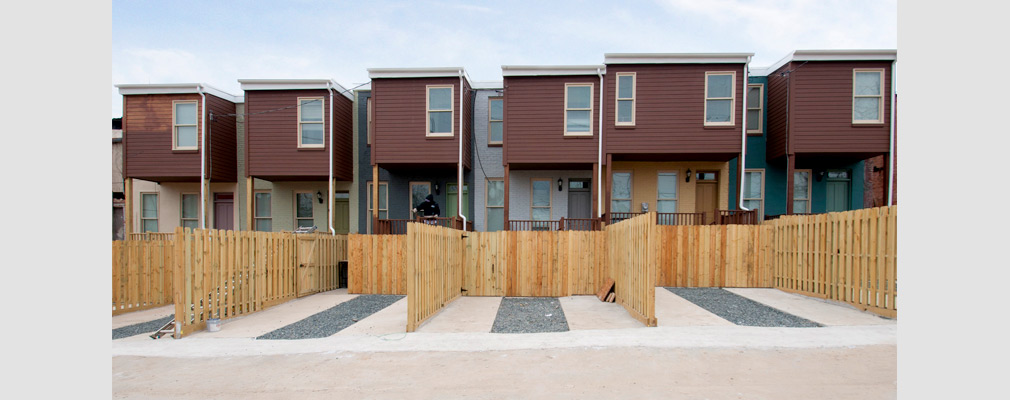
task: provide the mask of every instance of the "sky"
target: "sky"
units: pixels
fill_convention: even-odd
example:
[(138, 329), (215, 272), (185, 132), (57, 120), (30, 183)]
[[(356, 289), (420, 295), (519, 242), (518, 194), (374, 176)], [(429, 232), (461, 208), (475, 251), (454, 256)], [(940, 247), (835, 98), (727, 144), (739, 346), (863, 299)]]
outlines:
[[(752, 67), (769, 66), (797, 49), (897, 49), (897, 0), (779, 0), (527, 1), (283, 1), (209, 2), (201, 1), (145, 2), (147, 1), (112, 1), (111, 66), (112, 84), (175, 83), (204, 83), (235, 95), (241, 95), (239, 79), (332, 79), (348, 88), (368, 82), (368, 68), (429, 67), (463, 67), (472, 81), (501, 81), (501, 65), (570, 65), (603, 64), (604, 53), (754, 53)], [(122, 96), (111, 86), (111, 118), (122, 117)]]

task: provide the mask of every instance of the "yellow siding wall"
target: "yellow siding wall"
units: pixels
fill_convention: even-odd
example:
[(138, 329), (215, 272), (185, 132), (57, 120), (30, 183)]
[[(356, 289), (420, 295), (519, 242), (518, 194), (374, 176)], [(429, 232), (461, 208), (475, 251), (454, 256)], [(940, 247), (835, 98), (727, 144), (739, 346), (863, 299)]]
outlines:
[(693, 175), (690, 182), (684, 181), (688, 168), (692, 170), (692, 175), (701, 170), (710, 171), (715, 170), (719, 171), (719, 191), (718, 195), (719, 209), (728, 209), (729, 187), (729, 162), (620, 162), (614, 161), (611, 172), (632, 172), (632, 212), (641, 212), (641, 202), (649, 203), (649, 211), (656, 211), (657, 203), (657, 178), (659, 172), (677, 172), (678, 176), (677, 201), (678, 212), (695, 212), (695, 193), (696, 181)]

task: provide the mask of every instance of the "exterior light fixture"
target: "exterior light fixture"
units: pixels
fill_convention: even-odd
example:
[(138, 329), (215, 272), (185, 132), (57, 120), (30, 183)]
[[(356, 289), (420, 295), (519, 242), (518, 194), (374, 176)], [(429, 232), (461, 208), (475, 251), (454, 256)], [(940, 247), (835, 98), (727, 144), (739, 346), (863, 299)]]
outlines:
[(319, 191), (317, 191), (316, 196), (317, 199), (320, 204), (324, 203), (323, 202), (323, 196), (321, 192)]
[(691, 174), (692, 174), (692, 170), (689, 168), (686, 173), (685, 182), (690, 182)]
[(558, 191), (562, 191), (563, 186), (563, 182), (562, 178), (559, 178), (558, 181)]

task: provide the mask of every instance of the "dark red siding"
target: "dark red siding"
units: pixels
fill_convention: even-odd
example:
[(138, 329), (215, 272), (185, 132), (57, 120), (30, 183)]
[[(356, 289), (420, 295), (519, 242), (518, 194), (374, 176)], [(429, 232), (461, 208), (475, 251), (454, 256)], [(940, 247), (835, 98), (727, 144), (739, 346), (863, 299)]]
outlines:
[[(741, 149), (741, 135), (746, 82), (742, 64), (616, 64), (607, 66), (605, 95), (606, 99), (604, 129), (605, 153), (616, 154), (694, 154), (739, 153)], [(735, 89), (734, 126), (704, 127), (706, 72), (719, 72), (736, 71)], [(616, 114), (616, 88), (617, 74), (624, 72), (636, 72), (635, 126), (615, 126)]]
[(766, 159), (770, 160), (785, 156), (787, 152), (787, 104), (787, 96), (789, 80), (781, 74), (791, 68), (792, 64), (788, 63), (782, 67), (768, 75), (767, 94), (767, 108), (766, 119), (767, 128), (766, 137)]
[(220, 98), (212, 95), (206, 95), (207, 107), (213, 115), (213, 121), (208, 114), (209, 138), (208, 148), (211, 153), (209, 160), (209, 174), (211, 181), (224, 182), (236, 182), (237, 174), (237, 134), (236, 130), (235, 103)]
[[(326, 151), (334, 151), (334, 178), (341, 180), (352, 180), (351, 101), (342, 95), (333, 95), (334, 144), (330, 144), (330, 92), (324, 89), (309, 90), (263, 90), (245, 91), (246, 107), (247, 175), (272, 180), (324, 180), (328, 177), (329, 155)], [(298, 113), (297, 106), (299, 97), (320, 97), (324, 99), (323, 109), (324, 141), (325, 147), (321, 149), (310, 149), (298, 148)]]
[(150, 95), (124, 95), (124, 115), (123, 119), (124, 141), (124, 175), (129, 178), (136, 178), (158, 182), (167, 181), (200, 181), (200, 150), (172, 150), (173, 100), (197, 101), (197, 130), (199, 144), (202, 127), (199, 115), (203, 111), (200, 94), (152, 94)]
[[(459, 156), (459, 137), (463, 136), (463, 160), (465, 168), (470, 168), (471, 149), (470, 142), (471, 131), (470, 124), (472, 112), (470, 86), (464, 81), (464, 98), (462, 107), (459, 100), (460, 78), (381, 78), (372, 80), (372, 99), (374, 132), (372, 150), (372, 164), (408, 164), (412, 165), (457, 164)], [(458, 133), (450, 138), (431, 138), (426, 136), (426, 121), (427, 117), (426, 92), (427, 85), (452, 85), (454, 114), (453, 119), (453, 130)], [(459, 111), (464, 119), (462, 135), (458, 134), (460, 130)]]
[[(598, 131), (600, 103), (599, 94), (599, 79), (597, 75), (583, 76), (550, 76), (518, 77), (508, 76), (504, 78), (505, 92), (504, 96), (505, 128), (503, 146), (503, 158), (505, 164), (538, 163), (590, 163), (597, 162), (598, 148)], [(593, 83), (592, 136), (564, 137), (565, 88), (566, 83)]]

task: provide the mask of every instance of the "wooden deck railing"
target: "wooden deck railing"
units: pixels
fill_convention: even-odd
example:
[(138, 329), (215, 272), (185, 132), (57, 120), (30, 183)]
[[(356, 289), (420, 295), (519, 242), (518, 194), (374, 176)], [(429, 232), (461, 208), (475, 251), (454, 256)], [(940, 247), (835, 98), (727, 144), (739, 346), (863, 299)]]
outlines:
[(560, 221), (556, 220), (508, 220), (508, 230), (513, 231), (557, 231), (560, 227)]
[(579, 219), (577, 218), (562, 218), (560, 224), (562, 230), (571, 231), (600, 231), (602, 228), (602, 220), (598, 218)]
[[(423, 223), (427, 225), (439, 226), (463, 230), (463, 219), (457, 216), (455, 217), (430, 217), (428, 218), (420, 217), (413, 219), (379, 219), (376, 225), (375, 234), (390, 234), (403, 235), (407, 233), (407, 224), (412, 222)], [(466, 231), (473, 231), (473, 220), (467, 220), (466, 225)]]
[(174, 233), (156, 232), (146, 232), (144, 233), (131, 233), (128, 238), (130, 240), (166, 240), (170, 241), (174, 239)]
[(563, 217), (556, 221), (548, 220), (549, 221), (533, 220), (509, 220), (508, 227), (508, 231), (565, 231), (569, 230), (582, 231), (598, 231), (602, 229), (602, 220), (594, 218), (565, 218)]
[[(705, 220), (705, 212), (687, 213), (660, 213), (656, 212), (656, 223), (659, 225), (703, 225)], [(609, 221), (612, 224), (644, 214), (641, 212), (615, 212), (610, 214)]]
[(756, 210), (718, 210), (717, 217), (713, 224), (716, 225), (723, 225), (740, 224), (753, 225), (761, 223), (757, 218), (757, 214)]

